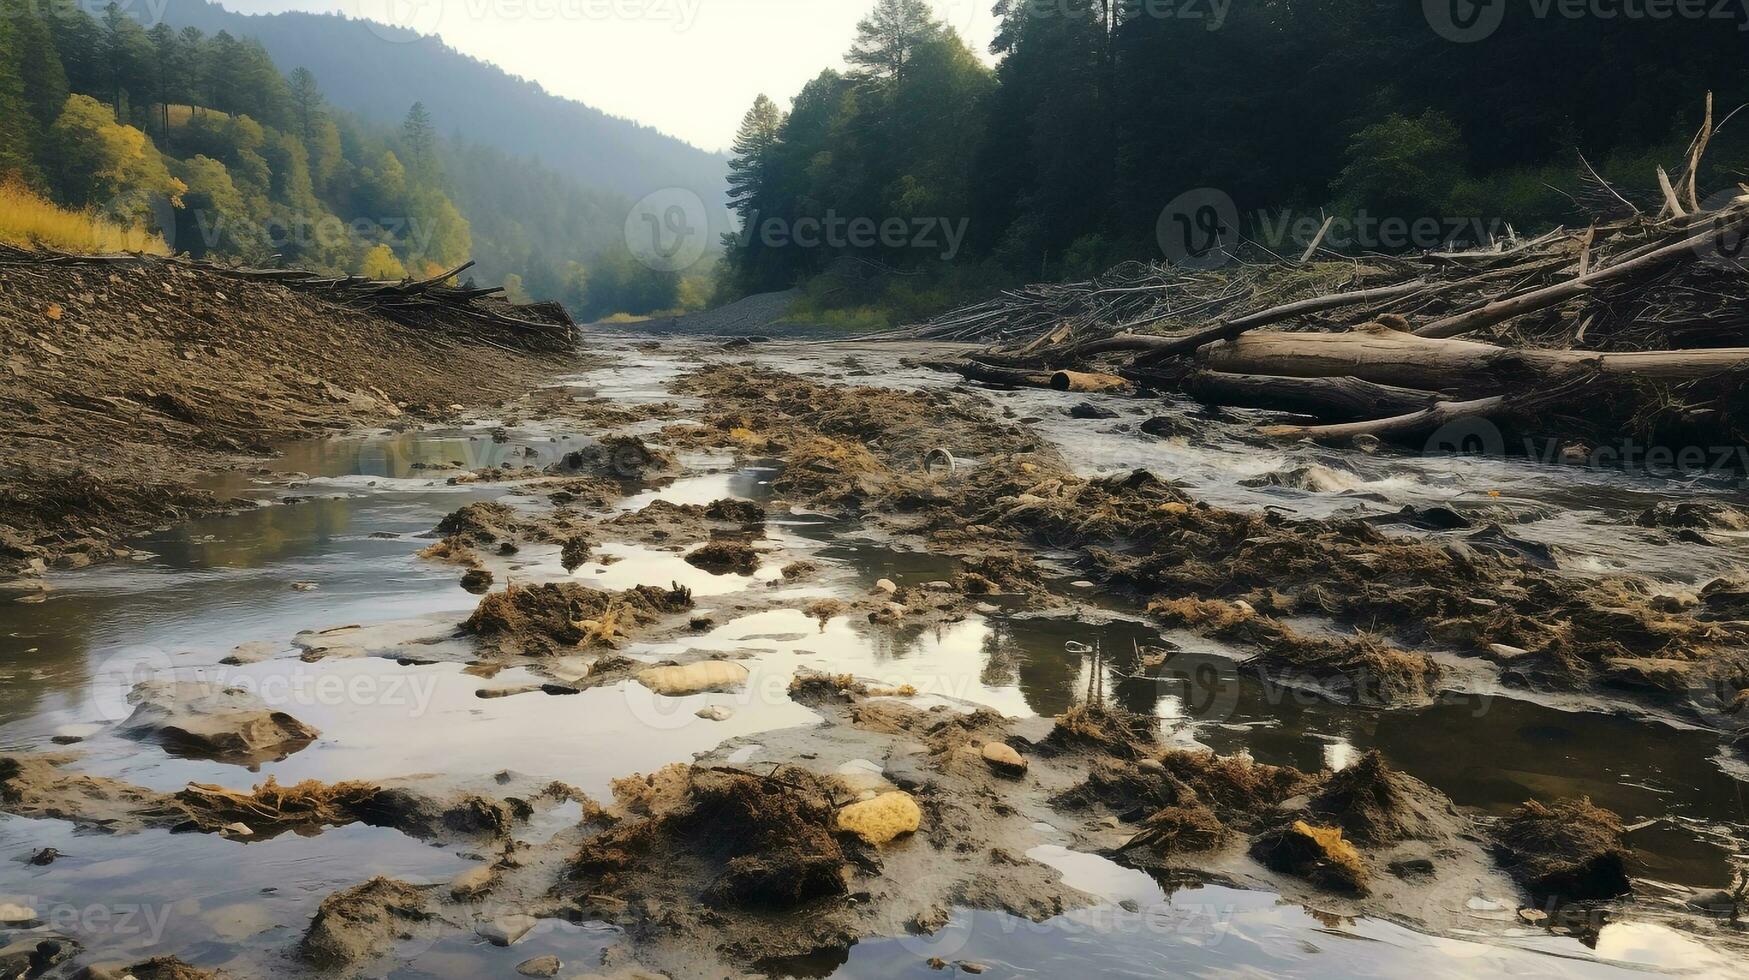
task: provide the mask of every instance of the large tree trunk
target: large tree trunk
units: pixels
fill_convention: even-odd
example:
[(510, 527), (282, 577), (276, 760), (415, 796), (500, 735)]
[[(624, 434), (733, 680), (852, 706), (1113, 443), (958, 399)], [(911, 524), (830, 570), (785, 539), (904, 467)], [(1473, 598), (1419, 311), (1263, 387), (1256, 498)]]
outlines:
[(1510, 349), (1471, 341), (1431, 338), (1387, 330), (1368, 330), (1343, 333), (1253, 332), (1202, 351), (1201, 366), (1216, 372), (1313, 378), (1354, 378), (1374, 383), (1421, 390), (1467, 393), (1498, 393), (1502, 387), (1527, 378), (1553, 381), (1590, 371), (1672, 382), (1690, 381), (1749, 366), (1749, 348), (1618, 353), (1560, 350)]
[(1440, 398), (1438, 393), (1376, 384), (1351, 377), (1307, 378), (1220, 373), (1204, 371), (1192, 375), (1184, 381), (1184, 391), (1205, 404), (1284, 411), (1329, 420), (1373, 419), (1406, 414), (1432, 407)]

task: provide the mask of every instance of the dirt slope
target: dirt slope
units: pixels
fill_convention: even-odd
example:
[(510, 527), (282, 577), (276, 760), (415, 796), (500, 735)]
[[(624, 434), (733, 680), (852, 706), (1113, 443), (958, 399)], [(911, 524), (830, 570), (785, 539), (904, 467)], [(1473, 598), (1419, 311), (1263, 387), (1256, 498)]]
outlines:
[(246, 281), (169, 262), (121, 265), (26, 262), (9, 255), (0, 270), (0, 579), (54, 565), (75, 566), (107, 558), (116, 539), (181, 517), (222, 508), (224, 503), (185, 486), (189, 476), (288, 440), (342, 431), (361, 424), (438, 421), (505, 400), (554, 372), (554, 359), (469, 340), (464, 322), (449, 330), (413, 329), (271, 283)]

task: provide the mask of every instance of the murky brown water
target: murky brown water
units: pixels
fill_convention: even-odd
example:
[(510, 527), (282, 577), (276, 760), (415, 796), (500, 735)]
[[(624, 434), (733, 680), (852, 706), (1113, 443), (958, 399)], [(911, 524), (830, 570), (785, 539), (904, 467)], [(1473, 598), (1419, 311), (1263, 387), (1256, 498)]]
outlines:
[[(229, 493), (305, 500), (165, 530), (141, 542), (148, 559), (57, 576), (44, 602), (0, 602), (0, 748), (41, 751), (57, 731), (90, 732), (79, 767), (165, 790), (196, 781), (242, 786), (265, 778), (377, 779), (423, 772), (487, 774), (508, 768), (604, 794), (610, 778), (687, 759), (728, 739), (813, 722), (783, 691), (797, 667), (847, 672), (1020, 715), (1061, 713), (1102, 669), (1105, 690), (1128, 708), (1161, 716), (1176, 740), (1306, 768), (1341, 767), (1371, 748), (1467, 805), (1498, 813), (1531, 797), (1587, 795), (1630, 820), (1644, 877), (1703, 889), (1724, 886), (1729, 853), (1749, 824), (1744, 784), (1720, 767), (1716, 737), (1602, 712), (1535, 703), (1498, 691), (1454, 691), (1427, 708), (1357, 711), (1269, 681), (1188, 640), (1181, 655), (1213, 666), (1149, 678), (1124, 673), (1121, 653), (1163, 639), (1116, 600), (1064, 584), (1110, 617), (1079, 617), (1012, 608), (942, 628), (887, 635), (786, 610), (732, 619), (689, 641), (689, 647), (757, 652), (745, 692), (658, 700), (636, 685), (599, 688), (575, 697), (477, 698), (481, 681), (451, 664), (409, 666), (374, 658), (304, 663), (292, 657), (221, 671), (216, 662), (244, 641), (285, 644), (301, 629), (421, 619), (457, 621), (475, 604), (448, 569), (416, 558), (422, 534), (462, 503), (499, 496), (503, 486), (448, 486), (445, 465), (545, 464), (580, 443), (575, 434), (532, 428), (495, 443), (484, 425), (465, 431), (367, 437), (293, 446), (263, 474), (230, 474), (214, 484)], [(1264, 894), (1209, 884), (1171, 889), (1100, 858), (1047, 848), (1035, 854), (1108, 903), (1041, 924), (965, 910), (938, 936), (868, 940), (833, 958), (771, 965), (793, 975), (929, 976), (929, 956), (983, 961), (992, 975), (1467, 976), (1484, 972), (1601, 978), (1646, 969), (1714, 976), (1740, 969), (1677, 932), (1648, 922), (1610, 923), (1596, 948), (1478, 914), (1475, 935), (1429, 937), (1380, 920), (1337, 921)], [(109, 959), (161, 954), (268, 976), (292, 969), (281, 956), (323, 896), (380, 872), (418, 883), (445, 881), (470, 860), (389, 831), (354, 827), (248, 845), (201, 835), (76, 836), (65, 822), (0, 817), (0, 900), (26, 904)], [(1696, 491), (1645, 478), (1500, 461), (1399, 457), (1328, 460), (1317, 449), (1245, 447), (1225, 422), (1201, 446), (1118, 431), (1144, 417), (1135, 402), (1111, 401), (1119, 420), (1072, 421), (1063, 409), (1086, 397), (1027, 391), (988, 396), (1057, 440), (1091, 473), (1151, 466), (1218, 504), (1282, 507), (1310, 515), (1480, 501), (1525, 516), (1512, 533), (1554, 546), (1564, 566), (1583, 574), (1633, 565), (1672, 582), (1695, 582), (1743, 560), (1741, 548), (1680, 546), (1620, 525), (1650, 503)], [(252, 772), (125, 741), (97, 727), (125, 716), (125, 687), (144, 667), (249, 686), (324, 733), (312, 747)], [(372, 972), (397, 978), (501, 976), (525, 958), (552, 951), (582, 971), (618, 935), (607, 925), (548, 922), (510, 950), (484, 946), (466, 934), (396, 951)], [(892, 548), (841, 522), (798, 514), (772, 522), (768, 534), (832, 570), (831, 585), (793, 586), (796, 599), (887, 578), (918, 585), (952, 575), (949, 559)], [(772, 589), (774, 573), (716, 576), (647, 546), (609, 541), (575, 576), (607, 589), (674, 580), (692, 587), (703, 605), (750, 588)], [(900, 368), (893, 350), (792, 347), (759, 356), (787, 369), (834, 376), (860, 364), (864, 383), (945, 385), (951, 378)], [(771, 469), (702, 458), (697, 475), (629, 497), (621, 506), (764, 496)], [(626, 366), (570, 380), (577, 390), (633, 401), (663, 400), (679, 360), (628, 352)], [(1347, 493), (1244, 486), (1246, 478), (1314, 461), (1356, 473)], [(65, 855), (46, 869), (11, 859), (48, 845)], [(735, 709), (728, 722), (697, 718), (706, 703)], [(657, 658), (676, 649), (648, 643), (627, 652)], [(494, 685), (533, 678), (507, 669)]]

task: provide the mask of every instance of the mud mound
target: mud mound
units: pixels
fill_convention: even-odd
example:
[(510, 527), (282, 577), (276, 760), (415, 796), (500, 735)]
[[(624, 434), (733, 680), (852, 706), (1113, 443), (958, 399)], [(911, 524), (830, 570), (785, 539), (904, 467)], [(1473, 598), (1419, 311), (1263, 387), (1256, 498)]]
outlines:
[(759, 554), (747, 541), (736, 538), (716, 538), (686, 555), (684, 559), (687, 563), (714, 574), (733, 574), (752, 575), (759, 567), (760, 561)]
[(546, 469), (548, 475), (575, 477), (580, 476), (604, 477), (621, 480), (637, 480), (674, 472), (677, 468), (673, 457), (664, 451), (648, 444), (638, 436), (620, 435), (606, 435), (595, 444), (569, 453)]
[(1219, 822), (1240, 829), (1251, 829), (1272, 818), (1279, 803), (1310, 791), (1317, 778), (1292, 768), (1266, 765), (1242, 756), (1221, 756), (1212, 752), (1172, 751), (1157, 757), (1144, 757), (1141, 762), (1097, 762), (1084, 781), (1053, 798), (1052, 803), (1060, 808), (1081, 808), (1101, 804), (1126, 820), (1142, 820), (1166, 808), (1206, 808)]
[(431, 919), (424, 909), (424, 895), (420, 890), (403, 882), (379, 876), (353, 888), (335, 893), (322, 901), (301, 942), (299, 952), (303, 959), (320, 969), (336, 970), (364, 961), (386, 952), (411, 928)]
[(216, 980), (229, 975), (221, 971), (206, 970), (192, 966), (173, 956), (155, 958), (133, 965), (120, 972), (123, 976), (130, 975), (137, 980)]
[(683, 786), (671, 785), (644, 805), (653, 811), (648, 817), (608, 829), (583, 844), (568, 869), (565, 890), (584, 895), (656, 894), (687, 902), (698, 901), (720, 909), (783, 910), (846, 894), (849, 871), (846, 856), (835, 835), (834, 786), (806, 771), (785, 766), (767, 777), (733, 770), (686, 770)]
[(1080, 703), (1056, 718), (1054, 727), (1041, 743), (1047, 749), (1063, 752), (1085, 749), (1093, 749), (1123, 758), (1133, 758), (1147, 751), (1159, 740), (1159, 720), (1155, 717), (1137, 714), (1112, 705)]
[(573, 535), (564, 541), (561, 550), (561, 565), (568, 572), (573, 571), (587, 561), (594, 546), (590, 539), (583, 535)]
[(308, 746), (321, 733), (284, 712), (272, 710), (257, 696), (241, 689), (226, 689), (210, 683), (146, 681), (135, 686), (128, 696), (135, 709), (119, 728), (122, 733), (136, 739), (155, 741), (174, 754), (248, 765), (281, 758)]
[(1162, 856), (1211, 850), (1222, 847), (1231, 837), (1230, 832), (1211, 809), (1199, 803), (1191, 802), (1186, 805), (1176, 805), (1164, 807), (1145, 819), (1138, 834), (1120, 848), (1120, 852), (1128, 852), (1146, 846)]
[(485, 649), (504, 655), (555, 656), (589, 646), (613, 646), (619, 639), (670, 614), (682, 612), (692, 606), (691, 591), (677, 585), (665, 590), (654, 586), (641, 586), (621, 592), (605, 592), (568, 581), (530, 586), (510, 586), (504, 591), (486, 595), (460, 631), (478, 638)]
[(1390, 769), (1377, 751), (1370, 751), (1354, 764), (1334, 774), (1316, 794), (1306, 808), (1308, 813), (1317, 817), (1319, 823), (1339, 827), (1349, 839), (1364, 847), (1382, 847), (1408, 840), (1436, 841), (1450, 839), (1464, 823), (1449, 800), (1441, 793), (1412, 776)]
[(741, 537), (750, 536), (765, 526), (765, 514), (763, 508), (749, 501), (726, 498), (715, 501), (708, 505), (678, 504), (659, 499), (636, 511), (619, 515), (606, 522), (605, 527), (616, 535), (651, 542), (692, 541), (727, 532), (738, 532)]
[(1290, 825), (1264, 834), (1253, 843), (1250, 854), (1272, 870), (1304, 879), (1320, 889), (1365, 895), (1369, 890), (1366, 882), (1369, 872), (1363, 859), (1337, 828), (1315, 826), (1302, 821), (1296, 821)]
[(1530, 800), (1496, 825), (1493, 837), (1501, 866), (1539, 901), (1552, 900), (1557, 903), (1617, 897), (1631, 890), (1625, 867), (1631, 852), (1624, 842), (1624, 829), (1618, 816), (1583, 799), (1561, 801), (1549, 806)]
[(434, 531), (453, 545), (458, 542), (472, 548), (493, 549), (502, 541), (513, 541), (533, 529), (508, 505), (495, 501), (482, 501), (468, 504), (444, 517)]

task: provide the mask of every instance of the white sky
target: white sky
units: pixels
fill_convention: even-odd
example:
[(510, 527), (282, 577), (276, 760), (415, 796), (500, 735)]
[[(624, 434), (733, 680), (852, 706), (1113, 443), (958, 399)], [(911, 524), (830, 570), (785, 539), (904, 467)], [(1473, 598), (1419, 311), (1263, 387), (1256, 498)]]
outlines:
[[(875, 0), (220, 0), (227, 8), (241, 12), (332, 11), (438, 34), (452, 47), (542, 84), (549, 91), (652, 126), (708, 150), (726, 149), (740, 120), (755, 96), (763, 91), (786, 109), (803, 84), (825, 67), (841, 67), (857, 23), (872, 7)], [(985, 60), (994, 25), (990, 0), (931, 0), (937, 11)]]

